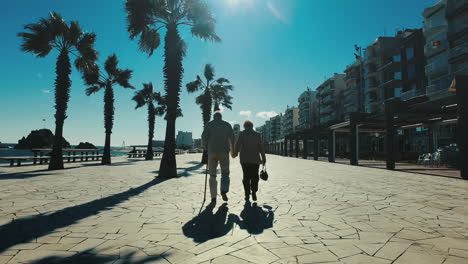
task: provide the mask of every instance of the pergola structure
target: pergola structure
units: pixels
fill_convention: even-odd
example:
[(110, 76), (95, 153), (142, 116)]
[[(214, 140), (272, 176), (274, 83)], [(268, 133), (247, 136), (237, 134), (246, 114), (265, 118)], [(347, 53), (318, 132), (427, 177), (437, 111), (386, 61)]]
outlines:
[[(450, 89), (453, 95), (437, 100), (431, 100), (426, 96), (421, 96), (404, 102), (399, 98), (393, 98), (384, 102), (386, 111), (382, 114), (351, 113), (349, 121), (327, 126), (318, 126), (285, 136), (284, 141), (278, 141), (268, 146), (269, 152), (281, 155), (308, 158), (309, 151), (307, 141), (314, 140), (314, 159), (317, 160), (319, 155), (319, 146), (321, 138), (328, 138), (328, 162), (335, 162), (335, 136), (337, 132), (351, 133), (349, 137), (351, 150), (350, 165), (359, 165), (359, 134), (366, 133), (379, 133), (385, 135), (386, 168), (394, 171), (397, 151), (397, 129), (403, 130), (423, 126), (427, 127), (429, 132), (428, 144), (430, 153), (435, 151), (432, 136), (432, 131), (436, 126), (451, 124), (457, 124), (457, 137), (456, 142), (460, 152), (460, 171), (462, 178), (468, 179), (468, 76), (457, 76), (452, 83)], [(303, 142), (302, 154), (299, 145), (299, 141)]]

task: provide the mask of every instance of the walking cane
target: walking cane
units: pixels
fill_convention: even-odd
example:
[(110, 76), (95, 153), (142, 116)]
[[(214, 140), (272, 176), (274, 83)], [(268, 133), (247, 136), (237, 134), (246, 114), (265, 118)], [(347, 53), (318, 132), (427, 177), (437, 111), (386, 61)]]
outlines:
[(208, 169), (208, 151), (206, 151), (206, 161), (205, 178), (205, 183), (204, 192), (204, 196), (201, 208), (200, 209), (199, 214), (200, 214), (206, 200), (207, 183)]

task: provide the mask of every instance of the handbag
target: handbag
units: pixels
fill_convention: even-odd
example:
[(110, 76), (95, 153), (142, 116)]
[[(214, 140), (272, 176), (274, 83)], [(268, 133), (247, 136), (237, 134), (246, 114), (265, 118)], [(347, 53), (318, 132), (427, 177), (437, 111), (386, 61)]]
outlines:
[(262, 168), (261, 172), (260, 170), (260, 175), (259, 175), (262, 180), (267, 181), (268, 179), (268, 174), (266, 169), (266, 165), (265, 164)]

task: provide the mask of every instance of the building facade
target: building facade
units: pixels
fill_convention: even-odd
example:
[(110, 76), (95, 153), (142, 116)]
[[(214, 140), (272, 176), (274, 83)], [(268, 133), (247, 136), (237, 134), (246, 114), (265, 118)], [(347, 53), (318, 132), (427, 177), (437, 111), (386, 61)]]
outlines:
[(345, 88), (343, 92), (344, 100), (342, 107), (344, 112), (344, 120), (349, 120), (349, 114), (353, 112), (360, 112), (360, 106), (361, 102), (359, 98), (362, 88), (361, 75), (362, 71), (361, 70), (362, 66), (360, 62), (357, 61), (352, 64), (347, 66), (345, 70), (345, 79), (344, 77), (345, 84)]
[(288, 106), (284, 113), (282, 125), (281, 130), (282, 128), (282, 138), (288, 135), (293, 134), (296, 132), (296, 128), (299, 124), (299, 108), (295, 107), (290, 107)]
[(424, 52), (425, 46), (425, 40), (422, 29), (415, 29), (413, 30), (406, 30), (401, 43), (400, 49), (402, 80), (401, 84), (402, 92), (402, 100), (408, 100), (425, 95), (426, 92), (427, 80), (425, 73), (425, 67), (426, 61)]
[(427, 43), (425, 47), (426, 66), (425, 71), (428, 80), (428, 84), (426, 91), (427, 96), (433, 99), (437, 99), (446, 96), (448, 92), (446, 92), (450, 82), (448, 58), (449, 48), (447, 37), (447, 28), (446, 11), (447, 0), (442, 0), (433, 6), (428, 8), (423, 12), (424, 22), (423, 32)]
[(400, 96), (401, 92), (401, 58), (399, 53), (400, 41), (401, 37), (398, 33), (396, 37), (378, 37), (377, 40), (366, 48), (365, 56), (364, 79), (364, 94), (365, 92), (364, 107), (365, 111), (369, 113), (383, 113), (383, 102), (387, 99)]
[(233, 126), (233, 130), (235, 138), (236, 142), (237, 141), (240, 131), (240, 125), (238, 124), (234, 124)]
[(344, 101), (344, 91), (346, 87), (344, 79), (346, 74), (339, 74), (335, 73), (334, 76), (328, 79), (317, 88), (317, 95), (319, 119), (321, 124), (326, 124), (331, 122), (343, 120), (344, 118), (344, 111), (341, 106)]
[(300, 130), (311, 128), (315, 124), (317, 123), (317, 103), (316, 96), (317, 92), (312, 90), (308, 87), (306, 91), (301, 94), (298, 99), (298, 110), (299, 108), (298, 117), (298, 124), (297, 129)]
[(449, 45), (449, 51), (448, 58), (450, 75), (452, 80), (457, 75), (463, 75), (468, 76), (468, 0), (448, 0), (446, 8), (446, 18), (448, 27), (447, 32), (447, 37)]
[(270, 141), (275, 141), (279, 140), (283, 137), (282, 130), (283, 125), (284, 127), (283, 120), (283, 115), (281, 114), (270, 118), (270, 128), (269, 126), (270, 132), (269, 131), (270, 137)]
[(178, 131), (178, 133), (176, 137), (176, 144), (178, 148), (192, 148), (193, 146), (192, 132), (190, 132)]

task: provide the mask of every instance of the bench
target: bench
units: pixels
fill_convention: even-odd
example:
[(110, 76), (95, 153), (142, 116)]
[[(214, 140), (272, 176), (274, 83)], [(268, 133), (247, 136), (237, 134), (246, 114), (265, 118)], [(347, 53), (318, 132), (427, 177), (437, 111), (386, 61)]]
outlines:
[[(81, 161), (87, 161), (92, 160), (90, 161), (98, 160), (104, 156), (99, 153), (103, 151), (99, 149), (63, 149), (62, 151), (63, 157), (62, 155), (64, 161), (72, 162)], [(20, 166), (22, 161), (28, 160), (32, 160), (35, 165), (39, 160), (39, 164), (48, 163), (52, 149), (44, 148), (40, 149), (32, 149), (34, 156), (28, 156), (6, 157), (1, 157), (0, 160), (7, 160), (10, 162), (10, 166), (14, 166), (16, 161), (17, 166)]]
[(14, 166), (15, 160), (17, 164), (17, 166), (19, 166), (21, 165), (21, 161), (29, 160), (33, 160), (34, 164), (36, 164), (39, 159), (40, 164), (47, 163), (50, 158), (50, 156), (42, 156), (38, 157), (34, 156), (20, 156), (18, 157), (0, 157), (0, 160), (6, 160), (10, 162), (10, 166)]
[[(133, 150), (127, 153), (129, 159), (130, 158), (145, 157), (147, 151), (145, 150)], [(153, 151), (153, 154), (156, 158), (156, 156), (160, 156), (162, 155), (162, 151)]]

